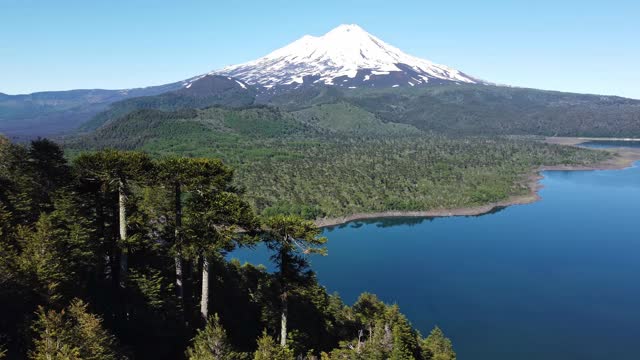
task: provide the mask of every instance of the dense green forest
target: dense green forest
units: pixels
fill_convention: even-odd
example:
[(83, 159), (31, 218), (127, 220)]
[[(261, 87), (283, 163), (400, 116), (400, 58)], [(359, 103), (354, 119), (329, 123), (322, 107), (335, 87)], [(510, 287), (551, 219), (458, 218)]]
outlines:
[[(16, 137), (68, 134), (92, 131), (132, 111), (143, 109), (171, 111), (187, 108), (204, 108), (212, 106), (238, 107), (256, 105), (278, 107), (293, 113), (300, 111), (301, 118), (315, 117), (320, 121), (332, 122), (339, 128), (345, 123), (371, 121), (408, 126), (445, 135), (528, 135), (561, 136), (640, 137), (640, 100), (612, 96), (590, 95), (503, 86), (463, 84), (434, 84), (427, 86), (388, 88), (367, 88), (349, 89), (344, 87), (313, 84), (274, 90), (260, 89), (224, 76), (208, 75), (195, 80), (187, 88), (182, 82), (147, 88), (124, 90), (77, 90), (62, 92), (50, 92), (11, 96), (0, 93), (0, 132)], [(352, 111), (345, 112), (345, 103)]]
[[(373, 295), (364, 293), (351, 307), (344, 304), (337, 294), (331, 295), (318, 284), (307, 257), (326, 255), (325, 240), (312, 222), (275, 211), (268, 217), (256, 216), (242, 188), (235, 185), (233, 169), (218, 159), (190, 157), (150, 157), (147, 153), (111, 150), (75, 154), (72, 164), (67, 161), (60, 147), (49, 140), (36, 140), (27, 145), (13, 144), (0, 136), (0, 328), (0, 358), (15, 359), (277, 359), (456, 359), (451, 343), (437, 327), (424, 338), (400, 312), (398, 306), (384, 304)], [(271, 251), (276, 271), (270, 274), (264, 267), (227, 260), (226, 255), (238, 246), (251, 247), (262, 241)]]
[(513, 138), (493, 136), (445, 136), (429, 133), (412, 126), (386, 122), (362, 114), (362, 110), (347, 103), (320, 105), (293, 112), (265, 106), (234, 109), (215, 107), (200, 110), (185, 109), (168, 112), (156, 110), (138, 110), (105, 125), (93, 133), (66, 141), (66, 149), (71, 158), (81, 151), (109, 148), (145, 150), (155, 157), (174, 156), (221, 158), (236, 169), (236, 185), (245, 191), (246, 198), (257, 212), (267, 214), (284, 211), (309, 218), (340, 216), (362, 212), (374, 212), (390, 210), (424, 210), (473, 206), (504, 200), (513, 195), (521, 195), (529, 191), (525, 179), (532, 169), (542, 165), (573, 164), (588, 164), (605, 159), (608, 155), (604, 152), (548, 144), (529, 138)]
[(444, 85), (440, 86), (411, 89), (396, 89), (358, 90), (344, 93), (344, 98), (351, 103), (374, 114), (383, 121), (412, 125), (418, 128), (443, 134), (470, 135), (531, 135), (554, 136), (613, 137), (640, 137), (640, 101), (620, 97), (579, 94), (500, 86), (470, 85)]
[(481, 135), (485, 136), (506, 135), (573, 136), (600, 137), (640, 137), (640, 100), (610, 96), (590, 95), (501, 86), (462, 84), (445, 84), (420, 87), (394, 88), (365, 88), (349, 89), (338, 86), (309, 85), (274, 92), (258, 92), (250, 87), (244, 88), (225, 77), (208, 76), (195, 82), (191, 88), (160, 95), (135, 98), (118, 102), (83, 126), (82, 130), (93, 130), (131, 111), (138, 109), (152, 109), (170, 111), (188, 108), (204, 108), (212, 106), (224, 106), (230, 108), (255, 105), (262, 105), (279, 108), (304, 122), (316, 123), (327, 129), (368, 135), (372, 132), (367, 125), (373, 125), (373, 133), (379, 127), (374, 123), (387, 124), (389, 128), (411, 128), (443, 135)]

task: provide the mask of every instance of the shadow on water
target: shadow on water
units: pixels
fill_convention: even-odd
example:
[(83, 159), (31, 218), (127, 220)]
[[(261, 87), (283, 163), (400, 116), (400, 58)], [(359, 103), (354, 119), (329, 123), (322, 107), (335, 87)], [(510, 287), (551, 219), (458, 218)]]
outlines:
[[(404, 226), (413, 227), (427, 222), (431, 222), (439, 217), (408, 217), (388, 217), (354, 220), (343, 224), (327, 227), (325, 228), (327, 232), (330, 232), (337, 229), (343, 229), (348, 228), (357, 229), (367, 225), (373, 225), (379, 228), (386, 228), (398, 226)], [(455, 217), (468, 218), (474, 218), (498, 213), (506, 209), (506, 206), (497, 206), (490, 210), (482, 214), (472, 215), (461, 215)]]

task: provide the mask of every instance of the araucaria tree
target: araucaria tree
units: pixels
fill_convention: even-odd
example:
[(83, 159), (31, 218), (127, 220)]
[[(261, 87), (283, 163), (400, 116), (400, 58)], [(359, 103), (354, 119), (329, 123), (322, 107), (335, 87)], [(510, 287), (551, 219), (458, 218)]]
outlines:
[[(293, 216), (273, 216), (259, 223), (243, 192), (234, 186), (233, 171), (219, 160), (174, 158), (153, 159), (143, 153), (108, 150), (78, 155), (70, 167), (60, 147), (49, 140), (36, 140), (28, 144), (13, 144), (0, 135), (0, 315), (0, 359), (93, 359), (97, 360), (132, 359), (252, 359), (261, 360), (324, 359), (455, 360), (451, 343), (438, 328), (424, 340), (395, 306), (386, 305), (372, 295), (364, 294), (353, 307), (346, 306), (338, 296), (327, 294), (309, 267), (308, 254), (326, 254), (320, 230), (313, 223)], [(226, 254), (238, 246), (251, 246), (261, 239), (266, 242), (278, 271), (226, 259)], [(286, 207), (274, 209), (269, 214), (301, 213)]]
[[(117, 194), (118, 222), (118, 241), (115, 245), (111, 261), (112, 268), (111, 272), (118, 275), (113, 277), (123, 291), (125, 287), (128, 271), (128, 262), (130, 243), (128, 238), (127, 199), (131, 186), (136, 183), (144, 183), (153, 178), (154, 167), (151, 158), (146, 153), (110, 150), (104, 150), (94, 153), (81, 154), (76, 160), (74, 165), (80, 179), (89, 182), (97, 182), (102, 191), (116, 190)], [(119, 263), (114, 259), (119, 257)]]
[(219, 161), (210, 159), (196, 158), (166, 157), (157, 162), (157, 182), (168, 189), (173, 198), (174, 226), (173, 250), (175, 267), (175, 284), (177, 295), (184, 309), (184, 272), (183, 265), (185, 248), (189, 245), (184, 243), (183, 218), (183, 200), (185, 193), (196, 192), (196, 197), (205, 192), (218, 192), (227, 188), (233, 173)]
[(286, 346), (287, 337), (288, 299), (291, 292), (296, 290), (298, 286), (303, 285), (309, 276), (307, 256), (311, 254), (326, 255), (326, 238), (320, 236), (321, 230), (312, 222), (293, 216), (278, 215), (265, 220), (264, 240), (269, 248), (274, 252), (272, 258), (279, 268), (278, 276), (280, 289), (281, 310), (280, 333), (280, 343), (282, 347)]
[(203, 160), (198, 166), (200, 167), (203, 181), (199, 183), (197, 189), (191, 193), (185, 208), (185, 224), (188, 231), (184, 234), (190, 244), (189, 251), (192, 257), (201, 259), (202, 278), (201, 286), (200, 314), (204, 322), (208, 319), (210, 298), (209, 293), (210, 261), (215, 258), (219, 258), (239, 245), (251, 244), (256, 239), (249, 235), (258, 228), (258, 223), (249, 204), (243, 200), (237, 190), (232, 184), (232, 170), (217, 160)]

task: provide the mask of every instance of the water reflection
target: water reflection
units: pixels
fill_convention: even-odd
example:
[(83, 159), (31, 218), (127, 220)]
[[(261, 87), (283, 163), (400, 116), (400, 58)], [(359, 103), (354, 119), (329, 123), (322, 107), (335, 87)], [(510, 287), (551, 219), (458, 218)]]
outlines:
[[(402, 217), (389, 217), (366, 219), (360, 219), (333, 226), (326, 227), (324, 230), (330, 232), (335, 230), (348, 228), (357, 229), (367, 225), (373, 225), (379, 228), (385, 228), (399, 226), (406, 226), (411, 227), (420, 225), (426, 222), (432, 222), (433, 220), (442, 217), (417, 217), (406, 216)], [(506, 206), (497, 206), (490, 210), (482, 214), (472, 215), (462, 215), (456, 217), (467, 218), (472, 218), (489, 215), (496, 214), (506, 209)]]

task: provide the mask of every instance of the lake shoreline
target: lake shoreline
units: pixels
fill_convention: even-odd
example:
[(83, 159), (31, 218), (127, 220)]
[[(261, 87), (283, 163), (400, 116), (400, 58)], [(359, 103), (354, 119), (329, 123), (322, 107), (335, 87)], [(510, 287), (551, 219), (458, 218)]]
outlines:
[[(543, 187), (540, 181), (543, 177), (542, 172), (547, 171), (582, 171), (605, 170), (615, 170), (627, 168), (633, 165), (636, 161), (640, 161), (640, 150), (634, 149), (618, 148), (620, 149), (604, 149), (598, 150), (610, 152), (614, 155), (608, 160), (590, 165), (566, 165), (542, 166), (532, 170), (524, 180), (530, 191), (525, 195), (512, 196), (506, 200), (477, 206), (448, 209), (438, 209), (422, 211), (388, 211), (365, 213), (357, 213), (341, 217), (329, 218), (321, 218), (314, 221), (315, 225), (321, 228), (341, 225), (352, 221), (379, 218), (412, 217), (441, 217), (464, 216), (476, 216), (489, 213), (497, 209), (515, 205), (521, 205), (533, 203), (541, 200), (539, 192)], [(575, 146), (581, 143), (592, 140), (591, 138), (549, 138), (545, 142), (571, 146)]]

